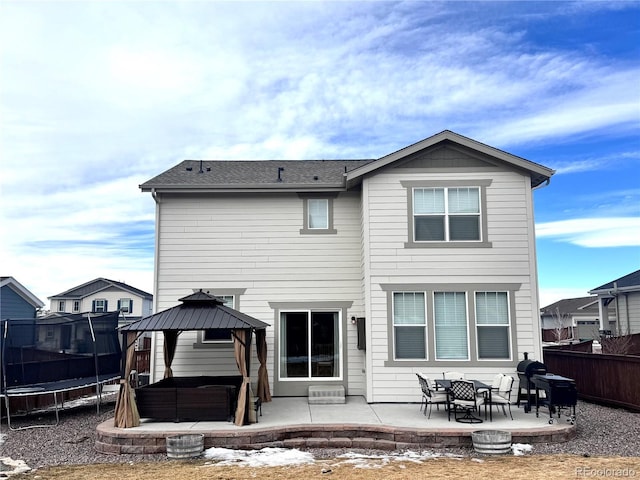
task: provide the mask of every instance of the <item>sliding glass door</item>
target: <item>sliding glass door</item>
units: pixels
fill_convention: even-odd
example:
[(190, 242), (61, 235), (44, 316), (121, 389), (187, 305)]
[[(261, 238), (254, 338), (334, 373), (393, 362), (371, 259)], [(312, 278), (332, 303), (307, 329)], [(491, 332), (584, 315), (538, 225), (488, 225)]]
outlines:
[(280, 380), (303, 380), (341, 377), (341, 342), (340, 313), (336, 311), (309, 311), (300, 311), (281, 312), (279, 329), (280, 335), (279, 342)]

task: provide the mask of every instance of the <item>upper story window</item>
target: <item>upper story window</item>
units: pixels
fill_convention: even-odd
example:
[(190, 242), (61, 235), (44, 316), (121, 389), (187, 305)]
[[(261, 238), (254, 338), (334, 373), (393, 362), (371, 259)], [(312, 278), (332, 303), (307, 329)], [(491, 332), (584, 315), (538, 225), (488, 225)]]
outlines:
[(413, 188), (414, 220), (414, 241), (418, 242), (425, 241), (481, 241), (479, 189), (474, 187), (463, 187), (461, 188)]
[(337, 232), (333, 224), (333, 207), (335, 195), (315, 195), (299, 194), (303, 201), (303, 228), (299, 230), (301, 234), (335, 234)]
[(486, 187), (491, 184), (491, 180), (479, 180), (475, 181), (412, 181), (400, 182), (407, 189), (408, 207), (408, 241), (404, 246), (411, 248), (447, 247), (491, 247), (487, 239), (486, 202)]
[(92, 301), (92, 312), (99, 313), (105, 313), (109, 310), (107, 310), (108, 305), (106, 299), (97, 299)]
[(308, 227), (310, 230), (321, 229), (325, 230), (329, 228), (329, 199), (307, 199), (308, 210)]
[(128, 298), (122, 298), (118, 300), (118, 307), (117, 305), (118, 310), (124, 313), (132, 313), (133, 309), (132, 306), (133, 302), (132, 299)]
[(80, 312), (80, 308), (81, 302), (78, 300), (74, 300), (73, 303), (73, 312), (75, 313)]
[(65, 312), (65, 302), (64, 300), (60, 300), (58, 303), (58, 312)]

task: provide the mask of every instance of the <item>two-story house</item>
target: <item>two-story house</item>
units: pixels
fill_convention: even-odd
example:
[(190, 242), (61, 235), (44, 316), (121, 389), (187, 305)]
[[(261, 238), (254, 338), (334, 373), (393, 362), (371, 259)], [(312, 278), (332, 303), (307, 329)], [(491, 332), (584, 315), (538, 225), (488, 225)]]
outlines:
[(50, 297), (50, 309), (52, 314), (71, 313), (75, 314), (88, 312), (95, 313), (104, 313), (117, 311), (121, 312), (121, 322), (129, 322), (150, 315), (153, 308), (153, 295), (124, 283), (103, 278), (98, 278)]
[[(178, 299), (200, 289), (224, 298), (232, 307), (270, 324), (267, 334), (270, 383), (275, 396), (305, 396), (310, 385), (343, 385), (348, 395), (362, 395), (370, 402), (415, 401), (418, 390), (416, 371), (435, 377), (450, 369), (463, 372), (474, 378), (490, 380), (495, 373), (514, 373), (525, 351), (532, 358), (541, 358), (541, 343), (532, 191), (550, 180), (553, 170), (449, 131), (445, 131), (376, 160), (208, 161), (186, 160), (141, 185), (142, 192), (150, 192), (156, 204), (155, 312), (177, 305)], [(175, 376), (236, 373), (228, 333), (184, 331), (180, 337), (172, 367)], [(160, 379), (164, 368), (162, 336), (157, 336), (152, 353), (152, 382)]]

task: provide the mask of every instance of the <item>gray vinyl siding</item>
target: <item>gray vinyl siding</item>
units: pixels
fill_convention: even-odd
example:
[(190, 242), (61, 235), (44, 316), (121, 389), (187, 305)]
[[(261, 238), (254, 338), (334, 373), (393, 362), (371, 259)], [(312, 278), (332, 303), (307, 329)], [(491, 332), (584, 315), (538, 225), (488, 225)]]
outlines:
[[(239, 288), (246, 289), (241, 298), (240, 310), (271, 325), (267, 330), (268, 366), (272, 391), (274, 386), (274, 339), (276, 312), (269, 303), (352, 302), (343, 321), (346, 325), (346, 337), (342, 339), (349, 352), (344, 382), (350, 394), (364, 394), (363, 356), (356, 348), (356, 327), (350, 323), (351, 316), (363, 316), (361, 280), (361, 224), (359, 192), (340, 193), (333, 201), (335, 235), (304, 235), (300, 233), (303, 223), (303, 199), (296, 194), (243, 194), (213, 195), (196, 197), (162, 195), (158, 209), (158, 260), (156, 270), (156, 312), (178, 304), (178, 299), (198, 288), (219, 289)], [(215, 364), (216, 374), (237, 372), (231, 348), (194, 349), (193, 344), (197, 339), (197, 332), (185, 332), (180, 335), (173, 367), (175, 375), (211, 374)], [(164, 368), (161, 335), (157, 335), (154, 344), (154, 366), (155, 380), (161, 377)], [(254, 378), (258, 364), (255, 357), (251, 365)]]
[[(482, 170), (475, 171), (455, 172), (451, 173), (412, 169), (409, 176), (403, 169), (393, 169), (367, 179), (363, 191), (366, 196), (363, 201), (368, 207), (363, 229), (368, 239), (368, 259), (364, 260), (367, 267), (363, 285), (370, 290), (370, 321), (371, 349), (367, 351), (370, 382), (368, 400), (372, 402), (415, 401), (419, 392), (415, 378), (415, 372), (424, 372), (433, 377), (440, 377), (443, 371), (454, 370), (465, 372), (474, 377), (490, 381), (495, 373), (514, 373), (522, 352), (539, 353), (536, 313), (537, 297), (535, 279), (535, 255), (530, 244), (533, 238), (533, 220), (528, 176), (512, 171), (502, 171), (492, 168)], [(392, 356), (389, 334), (389, 320), (386, 288), (395, 284), (401, 285), (440, 284), (481, 285), (512, 284), (520, 285), (513, 298), (514, 311), (511, 319), (516, 328), (515, 348), (512, 347), (512, 360), (505, 362), (469, 362), (433, 361), (433, 352), (427, 352), (431, 361), (415, 362), (388, 361)], [(486, 195), (487, 235), (492, 248), (404, 248), (408, 229), (407, 196), (411, 191), (401, 185), (404, 180), (418, 181), (423, 180), (490, 180)]]

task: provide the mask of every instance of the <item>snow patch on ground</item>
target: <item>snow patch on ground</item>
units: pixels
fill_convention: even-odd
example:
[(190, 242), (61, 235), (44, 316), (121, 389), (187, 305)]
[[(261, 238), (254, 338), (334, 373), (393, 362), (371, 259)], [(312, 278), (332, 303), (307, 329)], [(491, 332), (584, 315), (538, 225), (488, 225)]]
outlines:
[(532, 452), (533, 448), (533, 446), (529, 444), (523, 444), (515, 443), (513, 444), (512, 444), (511, 448), (513, 452), (514, 456), (520, 456)]
[(258, 450), (236, 450), (213, 447), (204, 451), (204, 458), (215, 461), (217, 466), (232, 465), (238, 466), (261, 467), (276, 466), (295, 465), (311, 463), (315, 461), (312, 454), (295, 449), (290, 449), (269, 447)]
[[(211, 461), (206, 465), (219, 466), (226, 466), (230, 465), (239, 466), (262, 467), (307, 464), (315, 463), (315, 459), (311, 453), (301, 451), (297, 449), (291, 449), (268, 447), (258, 450), (237, 450), (214, 447), (204, 450), (204, 458)], [(443, 453), (437, 453), (425, 451), (421, 452), (406, 451), (401, 453), (382, 455), (370, 455), (355, 453), (347, 453), (336, 457), (337, 462), (332, 465), (350, 464), (357, 468), (380, 468), (392, 462), (404, 462), (421, 463), (425, 460), (443, 458), (463, 459), (462, 455)]]

